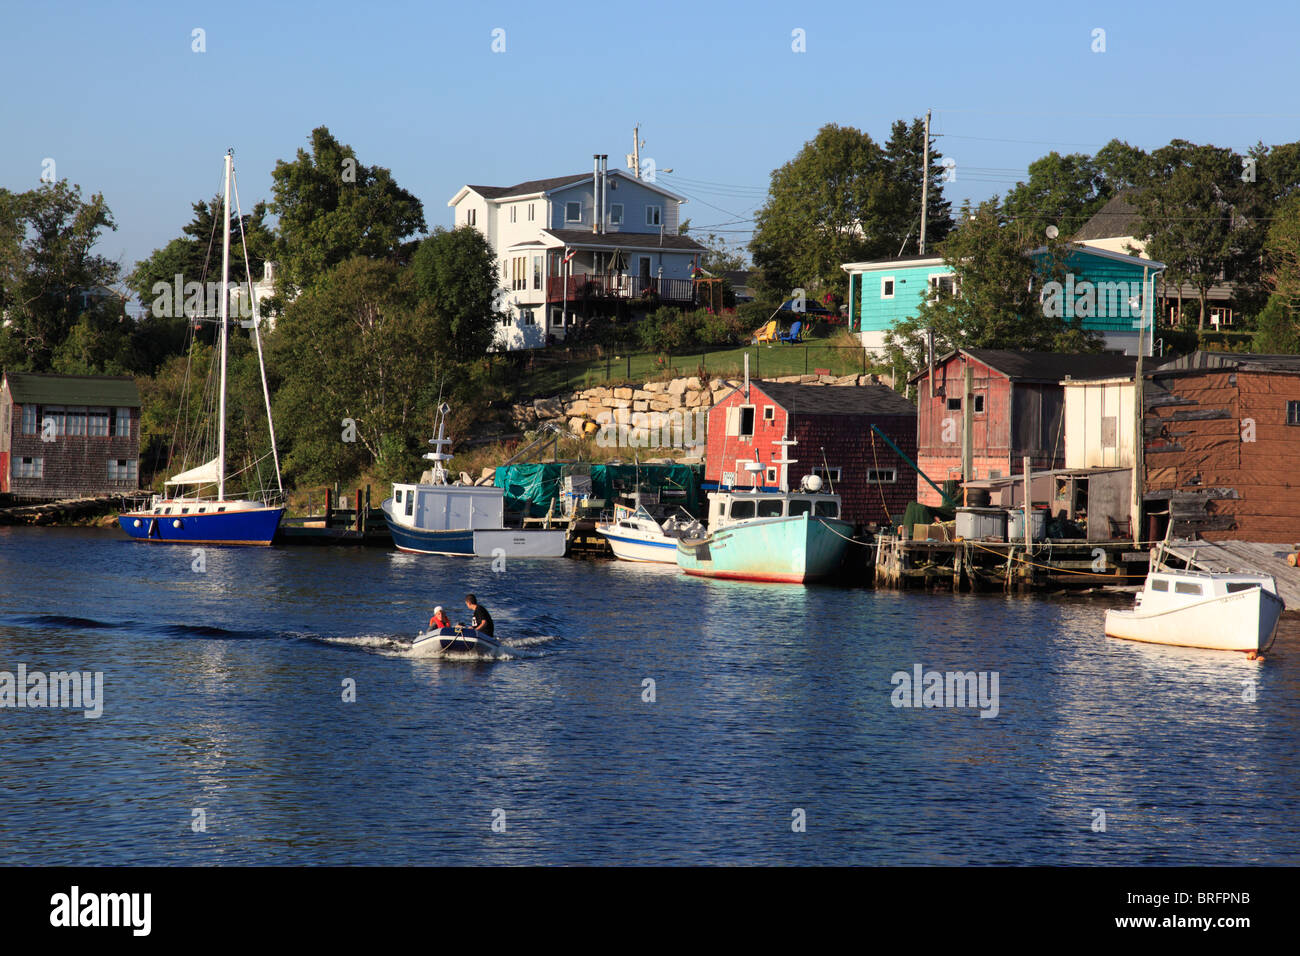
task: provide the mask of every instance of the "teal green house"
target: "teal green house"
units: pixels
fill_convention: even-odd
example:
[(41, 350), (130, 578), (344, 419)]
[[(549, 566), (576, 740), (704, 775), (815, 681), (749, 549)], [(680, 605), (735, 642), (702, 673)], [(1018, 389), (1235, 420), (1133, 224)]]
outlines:
[[(1084, 328), (1102, 334), (1107, 350), (1136, 356), (1140, 329), (1144, 329), (1141, 345), (1146, 356), (1152, 354), (1152, 331), (1156, 298), (1156, 278), (1165, 268), (1163, 262), (1080, 244), (1070, 244), (1065, 258), (1065, 282), (1044, 282), (1038, 294), (1046, 314), (1082, 322)], [(849, 277), (849, 327), (858, 334), (865, 348), (880, 355), (884, 350), (886, 334), (900, 321), (915, 316), (922, 302), (940, 288), (960, 294), (959, 279), (940, 256), (915, 255), (886, 260), (842, 264)], [(1026, 253), (1040, 262), (1046, 254), (1045, 247)]]

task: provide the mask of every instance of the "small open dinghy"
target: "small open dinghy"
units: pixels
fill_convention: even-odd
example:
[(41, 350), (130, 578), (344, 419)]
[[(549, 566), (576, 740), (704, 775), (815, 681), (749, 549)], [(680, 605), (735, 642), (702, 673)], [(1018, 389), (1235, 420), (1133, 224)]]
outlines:
[(464, 625), (455, 625), (451, 627), (424, 631), (417, 635), (411, 646), (411, 654), (436, 655), (450, 653), (464, 653), (497, 656), (503, 652), (503, 646), (494, 639)]

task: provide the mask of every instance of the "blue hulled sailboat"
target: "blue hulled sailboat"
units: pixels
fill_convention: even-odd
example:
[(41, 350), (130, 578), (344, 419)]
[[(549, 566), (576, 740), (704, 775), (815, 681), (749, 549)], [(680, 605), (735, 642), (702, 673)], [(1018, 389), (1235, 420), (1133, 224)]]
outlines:
[(228, 151), (224, 159), (223, 252), (220, 304), (220, 375), (216, 457), (176, 475), (165, 483), (165, 495), (154, 495), (147, 506), (120, 513), (119, 524), (135, 540), (165, 543), (231, 545), (271, 545), (284, 512), (283, 493), (261, 345), (256, 297), (252, 295), (252, 335), (257, 346), (278, 495), (260, 498), (226, 498), (226, 396), (229, 320), (230, 209), (233, 174), (233, 151)]

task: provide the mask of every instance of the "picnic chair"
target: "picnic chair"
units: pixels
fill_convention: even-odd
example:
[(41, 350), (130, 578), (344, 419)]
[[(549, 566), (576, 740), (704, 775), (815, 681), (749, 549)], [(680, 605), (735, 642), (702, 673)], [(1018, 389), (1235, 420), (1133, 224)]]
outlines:
[(772, 342), (776, 340), (778, 321), (774, 319), (767, 322), (753, 333), (753, 340), (754, 344), (758, 344), (766, 342)]
[(796, 320), (792, 325), (789, 331), (779, 335), (779, 341), (789, 344), (793, 344), (798, 343), (801, 339), (803, 327), (802, 321)]

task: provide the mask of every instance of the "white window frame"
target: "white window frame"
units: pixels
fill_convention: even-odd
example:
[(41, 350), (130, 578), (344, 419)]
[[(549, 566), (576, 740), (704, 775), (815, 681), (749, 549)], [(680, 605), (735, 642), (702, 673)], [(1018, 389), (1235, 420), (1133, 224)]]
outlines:
[(943, 272), (941, 273), (930, 273), (927, 277), (927, 285), (932, 297), (938, 290), (937, 280), (950, 280), (952, 285), (952, 294), (957, 297), (960, 289), (959, 282), (959, 278), (955, 272)]
[(14, 459), (14, 478), (20, 478), (43, 479), (43, 457), (33, 456), (19, 456)]
[(121, 459), (110, 457), (107, 461), (107, 475), (109, 481), (136, 481), (138, 476), (138, 459), (133, 458)]
[(476, 213), (478, 211), (474, 208), (468, 208), (466, 214), (466, 224), (470, 226), (476, 226)]
[(819, 476), (825, 481), (836, 483), (841, 481), (842, 469), (838, 466), (814, 466), (811, 470), (811, 474)]
[[(882, 276), (880, 282), (880, 298), (883, 300), (889, 300), (895, 298), (897, 283), (895, 277), (891, 276)], [(886, 294), (886, 283), (889, 283), (889, 292)]]
[(535, 203), (528, 203), (528, 221), (531, 222), (535, 221)]
[(768, 404), (763, 407), (763, 415), (762, 420), (765, 422), (775, 422), (775, 405)]
[(892, 467), (878, 468), (872, 468), (867, 469), (867, 480), (872, 483), (891, 484), (897, 482), (897, 469)]
[(516, 223), (517, 219), (517, 204), (511, 204), (509, 212), (509, 220), (511, 224)]
[(657, 227), (662, 225), (663, 219), (663, 208), (661, 204), (647, 204), (645, 208), (646, 221), (644, 225)]
[[(573, 222), (580, 223), (583, 221), (582, 209), (583, 205), (581, 201), (565, 201), (565, 223)], [(577, 217), (570, 216), (571, 208), (575, 206), (578, 207)]]

